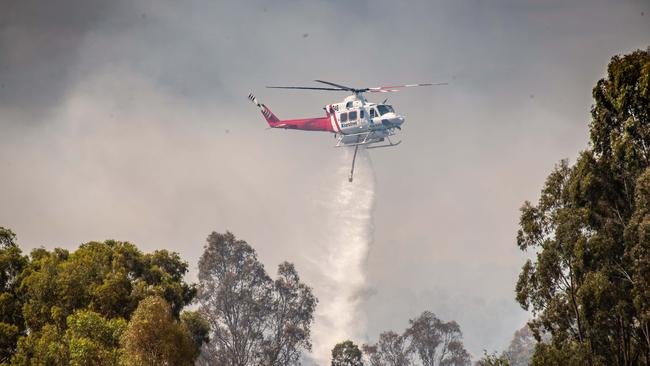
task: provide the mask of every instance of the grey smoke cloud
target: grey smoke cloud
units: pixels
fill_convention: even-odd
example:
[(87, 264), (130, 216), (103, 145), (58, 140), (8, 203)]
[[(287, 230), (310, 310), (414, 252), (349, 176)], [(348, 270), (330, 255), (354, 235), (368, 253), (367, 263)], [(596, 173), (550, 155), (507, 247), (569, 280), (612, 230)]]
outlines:
[(345, 95), (265, 90), (264, 84), (307, 84), (317, 78), (361, 87), (397, 83), (450, 81), (450, 86), (397, 93), (389, 96), (398, 111), (408, 115), (399, 149), (371, 151), (376, 176), (375, 233), (367, 264), (367, 278), (372, 294), (365, 301), (367, 339), (374, 340), (383, 329), (403, 330), (411, 318), (426, 310), (460, 322), (468, 349), (477, 357), (484, 349), (502, 349), (528, 316), (514, 301), (514, 283), (524, 257), (514, 245), (519, 206), (525, 199), (535, 200), (545, 176), (559, 158), (572, 157), (586, 146), (591, 90), (612, 55), (648, 46), (650, 10), (646, 1), (451, 1), (245, 1), (95, 1), (65, 0), (54, 2), (0, 0), (0, 224), (14, 229), (25, 248), (62, 246), (72, 248), (85, 241), (112, 238), (130, 240), (147, 250), (163, 247), (179, 251), (194, 268), (207, 233), (229, 229), (253, 245), (270, 270), (282, 260), (294, 261), (305, 280), (316, 284), (318, 277), (309, 260), (322, 241), (313, 237), (337, 230), (336, 224), (323, 228), (323, 184), (338, 174), (341, 150), (332, 149), (333, 139), (327, 135), (265, 130), (264, 122), (245, 97), (251, 90), (280, 117), (320, 115), (322, 106)]
[(18, 109), (29, 113), (50, 108), (61, 102), (66, 90), (81, 75), (76, 75), (74, 67), (85, 35), (106, 19), (116, 15), (116, 11), (121, 6), (119, 1), (96, 1), (66, 0), (54, 2), (28, 0), (24, 1), (2, 1), (2, 10), (0, 18), (0, 106), (4, 109)]

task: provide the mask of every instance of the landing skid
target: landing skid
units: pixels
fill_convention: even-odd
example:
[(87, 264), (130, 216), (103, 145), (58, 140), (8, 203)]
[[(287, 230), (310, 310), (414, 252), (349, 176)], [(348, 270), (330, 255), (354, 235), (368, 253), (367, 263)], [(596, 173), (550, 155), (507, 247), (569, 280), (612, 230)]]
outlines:
[(367, 149), (381, 148), (397, 146), (398, 145), (402, 142), (400, 141), (393, 143), (388, 137), (388, 143), (383, 145), (373, 146), (368, 146)]

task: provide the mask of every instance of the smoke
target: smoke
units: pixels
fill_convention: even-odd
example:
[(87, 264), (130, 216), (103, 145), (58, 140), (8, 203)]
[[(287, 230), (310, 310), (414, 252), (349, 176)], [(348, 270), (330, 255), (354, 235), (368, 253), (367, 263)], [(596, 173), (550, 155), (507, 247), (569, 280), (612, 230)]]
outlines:
[(354, 182), (351, 183), (347, 180), (354, 150), (350, 148), (341, 154), (340, 168), (337, 172), (336, 180), (327, 194), (328, 199), (321, 202), (325, 207), (328, 216), (325, 220), (331, 229), (323, 242), (319, 258), (313, 261), (320, 278), (317, 293), (319, 300), (314, 328), (314, 358), (321, 365), (330, 364), (331, 350), (336, 343), (349, 339), (359, 343), (365, 335), (366, 319), (361, 308), (368, 292), (366, 270), (366, 261), (373, 238), (373, 216), (375, 196), (375, 178), (371, 160), (366, 148), (359, 148), (356, 164)]

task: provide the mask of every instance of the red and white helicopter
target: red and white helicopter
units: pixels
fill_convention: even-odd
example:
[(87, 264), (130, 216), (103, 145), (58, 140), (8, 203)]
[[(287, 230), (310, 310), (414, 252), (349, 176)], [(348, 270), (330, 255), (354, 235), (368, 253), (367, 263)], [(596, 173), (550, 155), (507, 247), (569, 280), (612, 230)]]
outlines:
[(261, 112), (271, 128), (293, 129), (311, 131), (322, 131), (334, 133), (337, 142), (335, 147), (351, 146), (355, 147), (349, 179), (352, 183), (356, 157), (359, 146), (364, 146), (369, 149), (397, 146), (401, 141), (394, 142), (390, 139), (405, 121), (405, 117), (397, 114), (391, 105), (386, 104), (387, 99), (380, 103), (371, 103), (366, 100), (363, 93), (377, 93), (396, 92), (401, 88), (422, 86), (447, 85), (447, 83), (431, 83), (388, 86), (365, 88), (353, 88), (322, 80), (314, 80), (331, 87), (270, 86), (266, 88), (334, 91), (343, 91), (352, 93), (341, 102), (327, 105), (323, 108), (326, 113), (325, 117), (280, 120), (269, 108), (259, 102), (253, 94), (249, 94), (249, 99), (260, 108)]

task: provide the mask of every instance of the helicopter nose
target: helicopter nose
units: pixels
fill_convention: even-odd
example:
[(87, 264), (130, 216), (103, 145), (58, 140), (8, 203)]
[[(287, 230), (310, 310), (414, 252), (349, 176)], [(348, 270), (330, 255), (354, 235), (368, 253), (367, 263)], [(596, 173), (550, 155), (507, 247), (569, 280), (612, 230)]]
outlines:
[(395, 126), (399, 126), (403, 124), (405, 120), (406, 119), (402, 116), (396, 115), (394, 117), (390, 118), (390, 123)]
[(398, 127), (402, 125), (406, 119), (402, 116), (396, 115), (386, 115), (387, 118), (382, 119), (382, 124), (388, 127)]

